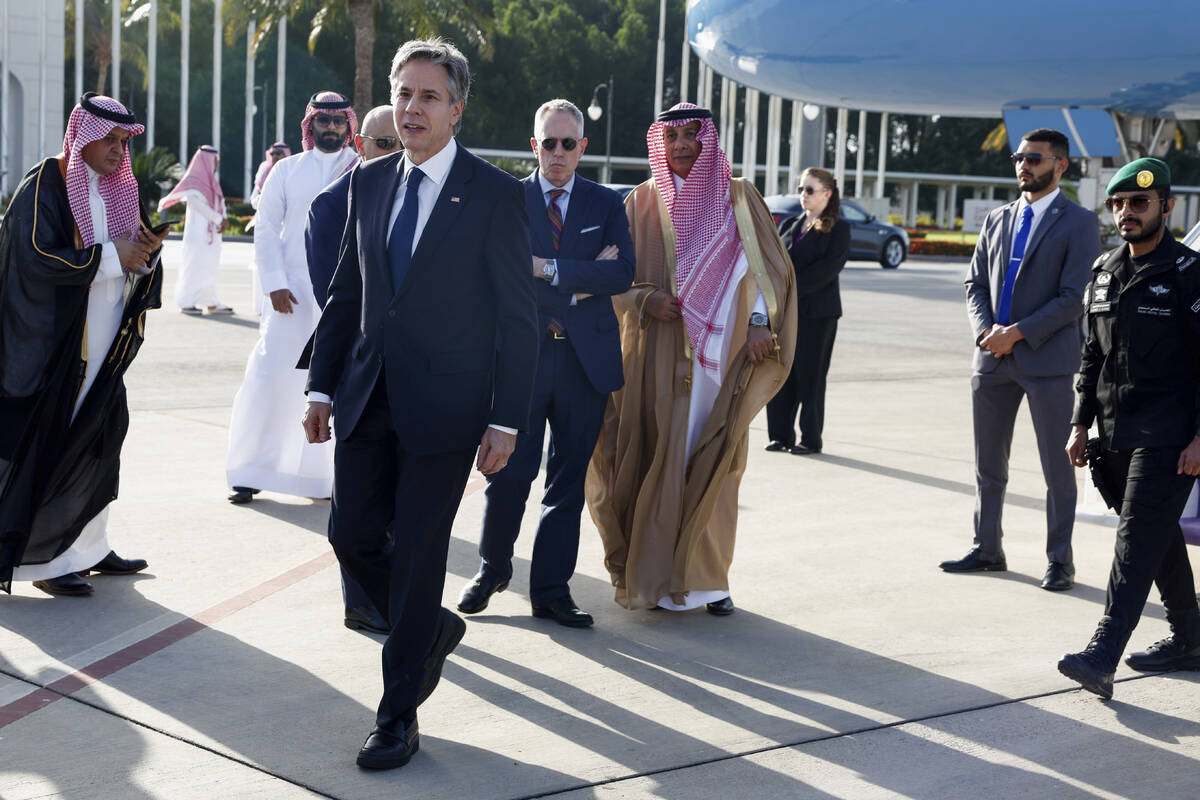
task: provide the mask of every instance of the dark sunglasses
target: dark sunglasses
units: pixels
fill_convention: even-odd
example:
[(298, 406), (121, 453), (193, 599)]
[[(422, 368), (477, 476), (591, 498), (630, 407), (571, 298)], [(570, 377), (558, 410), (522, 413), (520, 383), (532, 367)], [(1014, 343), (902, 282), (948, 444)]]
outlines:
[(275, 157), (279, 157), (285, 155), (284, 151), (278, 150), (270, 150), (268, 155)]
[(324, 113), (318, 113), (313, 118), (314, 122), (326, 126), (336, 126), (340, 127), (348, 125), (348, 116), (340, 114), (332, 116)]
[(1143, 195), (1136, 195), (1131, 197), (1110, 197), (1105, 200), (1105, 206), (1110, 212), (1118, 213), (1127, 207), (1135, 214), (1144, 213), (1150, 206), (1151, 201), (1160, 198)]
[(393, 149), (398, 144), (398, 138), (390, 136), (376, 137), (370, 136), (363, 134), (359, 134), (361, 138), (374, 141), (378, 148), (385, 151)]
[[(551, 137), (541, 140), (540, 144), (542, 148), (547, 151), (554, 151), (561, 139)], [(561, 141), (564, 151), (570, 152), (574, 150), (578, 143), (578, 139), (569, 138), (562, 138)]]
[(815, 188), (811, 186), (799, 186), (798, 189), (798, 193), (802, 193), (807, 195), (811, 195), (818, 191), (830, 191), (822, 187)]
[(1035, 166), (1039, 165), (1044, 159), (1049, 159), (1056, 160), (1061, 157), (1038, 153), (1012, 153), (1010, 157), (1013, 165), (1020, 165), (1023, 161), (1027, 161), (1030, 165)]

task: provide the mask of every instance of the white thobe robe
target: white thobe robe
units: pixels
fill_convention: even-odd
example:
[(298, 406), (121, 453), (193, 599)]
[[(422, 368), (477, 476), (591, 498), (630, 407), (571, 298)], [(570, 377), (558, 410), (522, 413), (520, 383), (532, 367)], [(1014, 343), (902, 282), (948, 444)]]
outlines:
[[(124, 305), (125, 274), (109, 236), (105, 206), (99, 192), (99, 175), (87, 166), (90, 207), (95, 240), (103, 243), (100, 265), (89, 290), (85, 333), (86, 351), (86, 368), (83, 385), (76, 402), (72, 420), (89, 392), (118, 332)], [(49, 579), (91, 568), (105, 557), (111, 550), (107, 537), (107, 521), (110, 507), (106, 506), (86, 524), (77, 540), (64, 552), (45, 564), (19, 566), (14, 570), (13, 581), (31, 581)]]
[[(721, 388), (721, 381), (728, 363), (730, 338), (725, 335), (717, 378), (705, 370), (693, 354), (693, 359), (686, 446), (684, 464), (685, 469), (694, 448), (707, 423)], [(737, 320), (736, 299), (739, 287), (748, 270), (749, 265), (744, 252), (740, 252), (733, 269), (733, 274), (719, 303), (716, 318), (724, 320), (724, 330), (730, 331)], [(669, 594), (659, 599), (658, 605), (669, 610), (689, 610), (728, 597), (730, 592), (723, 590), (692, 590), (687, 593), (684, 604), (675, 604)], [(766, 313), (765, 301), (760, 291), (753, 311), (760, 313)], [(683, 180), (673, 174), (677, 194), (682, 190)]]
[(280, 160), (271, 171), (260, 198), (254, 235), (256, 264), (264, 295), (287, 288), (298, 300), (290, 314), (277, 313), (268, 300), (264, 304), (260, 325), (260, 336), (248, 360), (242, 386), (235, 397), (230, 426), (227, 481), (230, 486), (248, 487), (304, 497), (330, 497), (333, 474), (333, 448), (323, 444), (308, 444), (300, 423), (305, 405), (306, 372), (295, 367), (319, 319), (320, 309), (314, 298), (307, 267), (304, 233), (309, 207), (316, 195), (358, 159), (353, 150), (348, 148), (332, 154), (315, 149)]
[(180, 271), (175, 291), (175, 300), (181, 309), (202, 308), (218, 305), (216, 279), (222, 243), (222, 236), (218, 229), (224, 217), (224, 208), (213, 209), (199, 191), (190, 190), (184, 193), (187, 208), (182, 240), (183, 244)]

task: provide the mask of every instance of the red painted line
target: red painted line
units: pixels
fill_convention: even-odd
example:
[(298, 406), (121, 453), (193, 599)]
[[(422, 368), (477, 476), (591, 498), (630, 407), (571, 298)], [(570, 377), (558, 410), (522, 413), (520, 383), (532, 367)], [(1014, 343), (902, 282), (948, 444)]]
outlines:
[[(0, 729), (21, 719), (93, 683), (98, 682), (120, 670), (187, 638), (256, 603), (313, 575), (336, 562), (335, 553), (329, 551), (267, 581), (185, 619), (86, 666), (0, 708)], [(484, 478), (476, 476), (469, 481), (464, 490), (464, 497), (476, 493), (487, 484)]]

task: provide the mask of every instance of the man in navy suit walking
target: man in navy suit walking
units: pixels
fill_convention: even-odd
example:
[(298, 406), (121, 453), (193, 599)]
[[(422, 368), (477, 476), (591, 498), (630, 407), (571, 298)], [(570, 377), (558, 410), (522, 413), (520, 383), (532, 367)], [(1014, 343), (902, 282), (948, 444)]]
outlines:
[[(392, 626), (383, 647), (383, 691), (374, 728), (359, 751), (357, 763), (366, 769), (403, 767), (420, 747), (416, 709), (436, 688), (445, 660), (466, 632), (462, 619), (440, 606), (451, 529), (473, 461), (485, 476), (503, 470), (528, 419), (538, 344), (536, 299), (529, 277), (529, 227), (521, 183), (460, 147), (454, 139), (470, 89), (468, 60), (451, 43), (436, 39), (404, 43), (394, 57), (390, 79), (395, 122), (406, 152), (359, 164), (350, 182), (347, 222), (328, 299), (315, 335), (304, 424), (309, 441), (329, 441), (331, 410), (338, 429), (329, 538), (340, 561)], [(382, 556), (391, 524), (391, 556)]]
[(623, 204), (618, 193), (574, 174), (587, 144), (581, 110), (565, 99), (545, 102), (535, 113), (532, 146), (540, 167), (523, 181), (533, 247), (531, 283), (537, 291), (540, 346), (531, 414), (506, 469), (489, 476), (480, 548), (482, 562), (479, 572), (461, 593), (458, 610), (469, 615), (486, 609), (491, 595), (507, 588), (512, 574), (512, 557), (530, 487), (541, 466), (544, 436), (548, 421), (551, 433), (544, 494), (530, 570), (530, 597), (533, 614), (572, 627), (590, 627), (593, 617), (577, 608), (567, 587), (576, 565), (586, 471), (600, 431), (608, 395), (623, 385), (620, 338), (610, 296), (629, 290), (634, 274), (633, 248)]

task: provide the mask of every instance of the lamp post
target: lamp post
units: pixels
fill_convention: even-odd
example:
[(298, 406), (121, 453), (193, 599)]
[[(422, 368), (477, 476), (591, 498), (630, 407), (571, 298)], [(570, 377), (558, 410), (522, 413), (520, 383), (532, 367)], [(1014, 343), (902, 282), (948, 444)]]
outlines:
[(614, 80), (611, 74), (608, 82), (599, 84), (594, 88), (592, 100), (587, 110), (588, 117), (593, 121), (599, 120), (603, 112), (597, 100), (599, 89), (605, 89), (607, 96), (606, 146), (605, 163), (601, 178), (601, 183), (610, 183), (612, 175), (611, 155), (613, 87)]

